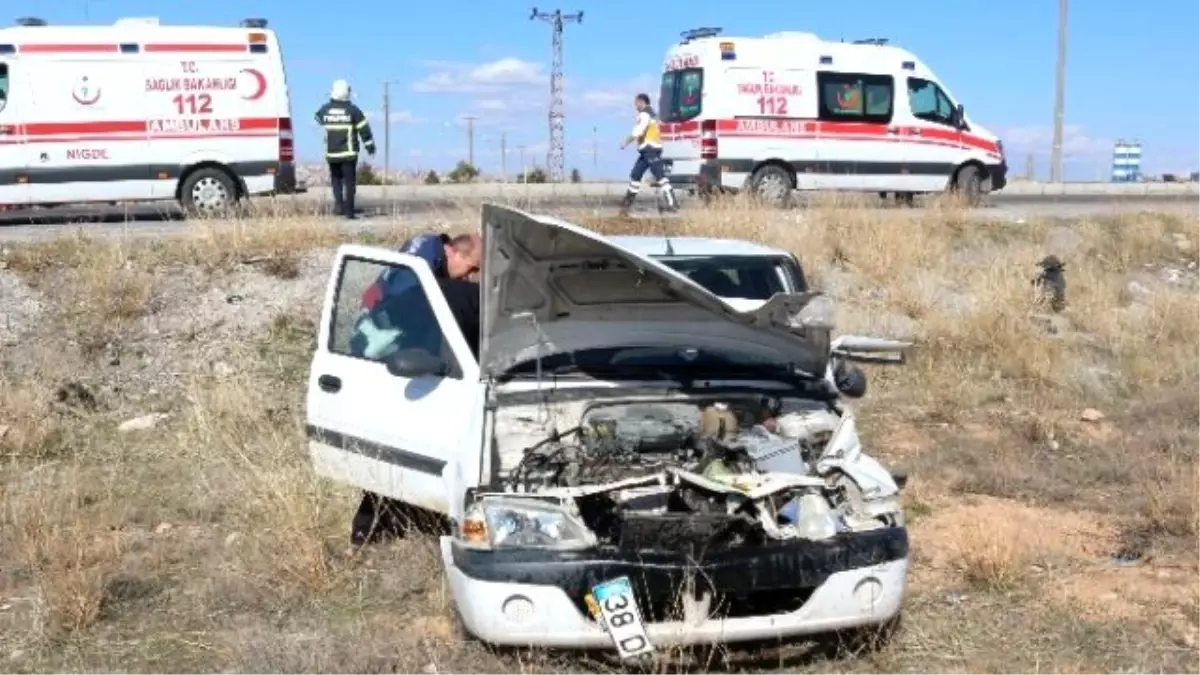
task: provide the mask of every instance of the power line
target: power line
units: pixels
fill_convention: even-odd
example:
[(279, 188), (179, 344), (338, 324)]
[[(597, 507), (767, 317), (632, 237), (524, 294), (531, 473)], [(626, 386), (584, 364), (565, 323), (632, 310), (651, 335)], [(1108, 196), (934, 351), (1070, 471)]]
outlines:
[(565, 135), (565, 118), (563, 94), (563, 29), (565, 23), (582, 23), (583, 11), (565, 15), (560, 9), (553, 12), (540, 12), (533, 7), (529, 20), (541, 20), (550, 24), (552, 28), (551, 102), (549, 112), (549, 145), (547, 153), (547, 168), (552, 182), (561, 182), (565, 177), (564, 157)]
[(1056, 80), (1054, 110), (1054, 121), (1050, 171), (1051, 175), (1050, 179), (1052, 183), (1060, 183), (1063, 178), (1063, 138), (1066, 58), (1067, 52), (1067, 32), (1068, 0), (1059, 0), (1058, 50), (1056, 68)]

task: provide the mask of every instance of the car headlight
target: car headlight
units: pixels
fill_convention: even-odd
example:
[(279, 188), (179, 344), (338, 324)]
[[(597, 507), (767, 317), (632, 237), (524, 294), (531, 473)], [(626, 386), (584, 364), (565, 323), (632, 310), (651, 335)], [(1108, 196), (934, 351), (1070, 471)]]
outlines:
[(527, 500), (485, 499), (470, 506), (464, 515), (458, 534), (459, 540), (473, 547), (490, 549), (507, 548), (532, 548), (570, 550), (589, 548), (597, 544), (595, 537), (588, 529), (565, 509), (557, 505)]

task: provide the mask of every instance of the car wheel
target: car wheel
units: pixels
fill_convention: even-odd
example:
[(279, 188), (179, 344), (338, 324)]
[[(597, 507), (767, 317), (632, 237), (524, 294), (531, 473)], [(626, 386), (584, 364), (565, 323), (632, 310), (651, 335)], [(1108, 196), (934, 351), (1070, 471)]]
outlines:
[(226, 215), (236, 204), (238, 196), (234, 182), (224, 171), (214, 168), (202, 168), (191, 173), (184, 182), (181, 191), (181, 204), (189, 215), (213, 217)]
[(772, 164), (768, 164), (758, 168), (751, 177), (750, 185), (752, 194), (758, 199), (773, 206), (782, 208), (789, 204), (792, 190), (794, 189), (794, 183), (792, 175), (785, 168)]
[(960, 169), (955, 177), (954, 189), (965, 201), (969, 206), (974, 207), (979, 204), (982, 194), (982, 178), (977, 166), (969, 164)]

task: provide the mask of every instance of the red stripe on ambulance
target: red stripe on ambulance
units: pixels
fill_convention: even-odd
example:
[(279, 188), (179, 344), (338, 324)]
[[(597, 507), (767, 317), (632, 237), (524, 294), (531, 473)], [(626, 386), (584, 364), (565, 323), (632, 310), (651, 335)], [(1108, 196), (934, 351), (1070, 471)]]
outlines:
[[(727, 119), (717, 120), (718, 136), (734, 138), (786, 138), (810, 140), (862, 140), (909, 143), (924, 145), (967, 146), (998, 155), (999, 150), (994, 142), (971, 134), (932, 127), (900, 126), (866, 123), (830, 122), (793, 119)], [(700, 121), (689, 121), (678, 123), (664, 123), (661, 130), (665, 140), (676, 141), (700, 138)]]
[(144, 46), (144, 51), (156, 53), (222, 53), (247, 52), (248, 44), (214, 43), (149, 43)]
[(18, 53), (35, 54), (56, 54), (79, 53), (116, 53), (120, 51), (119, 44), (79, 44), (57, 43), (36, 43), (32, 44), (19, 44)]
[[(15, 134), (30, 137), (73, 135), (103, 136), (131, 134), (171, 135), (175, 133), (193, 133), (200, 136), (213, 135), (204, 133), (204, 130), (195, 128), (195, 124), (200, 122), (216, 124), (212, 129), (214, 133), (232, 133), (274, 131), (279, 130), (279, 118), (243, 118), (228, 120), (171, 119), (153, 120), (62, 122), (39, 122), (16, 126)], [(160, 124), (167, 126), (161, 131), (153, 131)], [(179, 125), (177, 130), (170, 125)]]

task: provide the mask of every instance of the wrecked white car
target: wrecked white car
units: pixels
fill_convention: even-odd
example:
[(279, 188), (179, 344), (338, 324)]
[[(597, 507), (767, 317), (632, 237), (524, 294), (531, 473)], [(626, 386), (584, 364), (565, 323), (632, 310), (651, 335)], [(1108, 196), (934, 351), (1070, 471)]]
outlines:
[[(449, 586), (466, 630), (487, 642), (504, 645), (615, 649), (623, 659), (647, 654), (662, 646), (771, 639), (886, 624), (899, 614), (905, 592), (909, 547), (895, 478), (860, 448), (853, 415), (840, 404), (832, 362), (900, 356), (903, 344), (854, 338), (830, 340), (830, 306), (820, 293), (778, 293), (753, 310), (739, 311), (677, 271), (582, 228), (548, 217), (485, 204), (480, 343), (477, 358), (459, 329), (427, 265), (417, 258), (375, 247), (342, 246), (330, 279), (308, 393), (310, 453), (320, 475), (449, 516), (454, 532), (440, 541)], [(390, 336), (392, 347), (367, 358), (349, 345), (363, 287), (387, 269), (414, 282)]]

